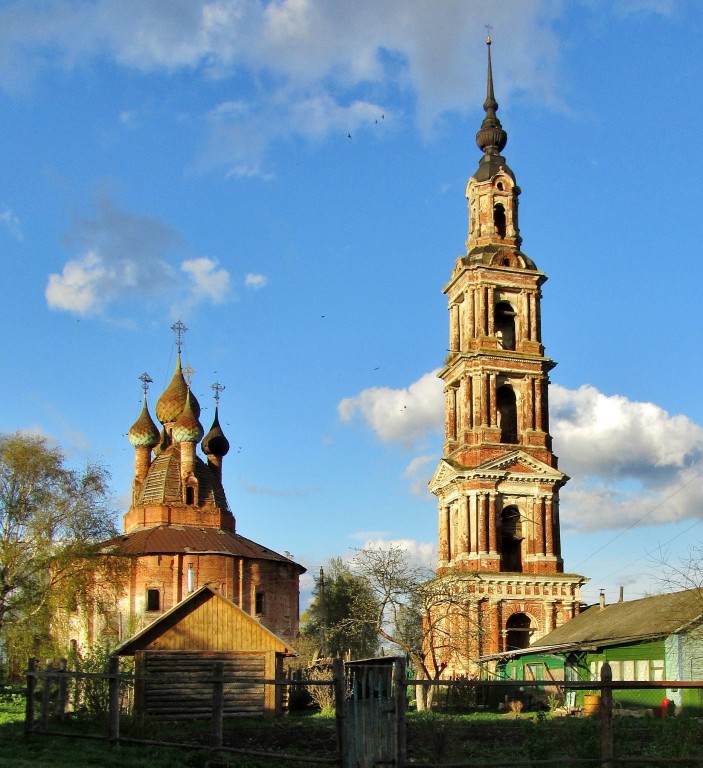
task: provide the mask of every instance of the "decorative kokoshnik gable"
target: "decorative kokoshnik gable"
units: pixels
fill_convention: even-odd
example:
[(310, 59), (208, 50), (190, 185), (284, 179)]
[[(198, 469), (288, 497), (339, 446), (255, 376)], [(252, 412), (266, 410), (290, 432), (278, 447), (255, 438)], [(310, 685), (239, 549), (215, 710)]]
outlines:
[[(205, 584), (216, 590), (279, 637), (290, 641), (297, 635), (299, 620), (299, 577), (305, 569), (293, 561), (239, 534), (222, 485), (222, 465), (230, 445), (219, 424), (219, 399), (224, 386), (214, 383), (215, 415), (210, 429), (206, 435), (199, 420), (200, 406), (181, 365), (181, 345), (185, 327), (180, 321), (173, 326), (177, 339), (177, 360), (172, 380), (157, 401), (155, 411), (161, 429), (152, 421), (147, 402), (147, 390), (151, 380), (147, 373), (141, 376), (144, 394), (140, 416), (127, 433), (136, 452), (131, 505), (123, 520), (124, 534), (104, 543), (103, 552), (129, 557), (129, 580), (119, 600), (118, 632), (121, 640), (128, 626), (139, 628), (170, 609)], [(196, 449), (199, 442), (206, 459), (199, 457)]]
[(564, 573), (559, 532), (559, 489), (569, 480), (559, 469), (549, 432), (548, 373), (556, 364), (545, 355), (541, 337), (540, 288), (547, 278), (521, 249), (522, 240), (518, 224), (518, 184), (502, 153), (508, 138), (496, 114), (498, 106), (494, 96), (489, 37), (486, 114), (475, 140), (484, 154), (467, 185), (469, 229), (465, 255), (457, 260), (445, 292), (449, 301), (449, 354), (439, 375), (445, 384), (445, 438), (442, 458), (429, 486), (439, 501), (438, 580), (455, 581), (453, 592), (464, 595), (469, 618), (446, 617), (447, 633), (467, 632), (466, 643), (450, 643), (455, 648), (462, 645), (468, 650), (461, 658), (453, 651), (445, 661), (453, 672), (472, 670), (477, 656), (523, 646), (572, 618), (579, 611), (582, 576)]

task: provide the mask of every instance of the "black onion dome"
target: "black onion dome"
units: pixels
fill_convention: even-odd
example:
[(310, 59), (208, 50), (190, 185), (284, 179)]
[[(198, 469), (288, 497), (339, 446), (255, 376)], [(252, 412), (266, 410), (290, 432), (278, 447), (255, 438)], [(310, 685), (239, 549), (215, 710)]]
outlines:
[(221, 428), (219, 422), (217, 405), (216, 408), (213, 423), (209, 431), (202, 441), (201, 446), (204, 453), (208, 455), (223, 457), (229, 452), (230, 445)]

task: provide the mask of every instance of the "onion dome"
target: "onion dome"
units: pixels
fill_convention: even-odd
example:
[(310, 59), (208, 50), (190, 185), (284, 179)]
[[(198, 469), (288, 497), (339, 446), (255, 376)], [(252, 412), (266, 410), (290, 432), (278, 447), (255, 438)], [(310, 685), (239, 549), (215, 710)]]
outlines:
[[(182, 372), (180, 352), (177, 357), (176, 366), (171, 382), (159, 398), (156, 405), (156, 417), (163, 424), (175, 422), (183, 412), (189, 389)], [(195, 396), (191, 394), (190, 398), (192, 411), (197, 421), (200, 414), (200, 406)]]
[(154, 448), (159, 442), (160, 437), (159, 431), (149, 413), (145, 395), (142, 409), (139, 417), (135, 423), (131, 426), (128, 432), (128, 437), (131, 444), (135, 447), (141, 447)]
[(185, 404), (182, 411), (173, 425), (171, 433), (173, 440), (177, 443), (197, 443), (203, 437), (204, 431), (193, 406), (194, 397), (190, 394), (190, 389), (187, 389), (186, 394)]
[(215, 414), (212, 426), (200, 445), (203, 451), (207, 456), (214, 456), (223, 457), (228, 453), (230, 446), (229, 442), (225, 436), (220, 426), (218, 416), (218, 409), (216, 405)]

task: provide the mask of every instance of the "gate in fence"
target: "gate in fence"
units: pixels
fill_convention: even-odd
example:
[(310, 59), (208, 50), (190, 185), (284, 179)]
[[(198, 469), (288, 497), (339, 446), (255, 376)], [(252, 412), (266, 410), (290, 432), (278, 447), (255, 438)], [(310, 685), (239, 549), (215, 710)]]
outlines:
[(344, 701), (340, 727), (342, 768), (370, 768), (405, 764), (405, 659), (393, 658), (382, 658), (344, 664)]

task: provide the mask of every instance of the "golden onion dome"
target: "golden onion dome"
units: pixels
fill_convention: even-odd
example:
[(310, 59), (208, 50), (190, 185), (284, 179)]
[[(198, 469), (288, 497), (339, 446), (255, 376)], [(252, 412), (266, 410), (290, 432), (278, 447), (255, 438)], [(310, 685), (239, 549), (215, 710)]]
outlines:
[(187, 388), (185, 403), (182, 411), (173, 425), (171, 433), (174, 442), (179, 443), (197, 443), (204, 436), (204, 430), (193, 407), (193, 397)]
[[(183, 374), (179, 352), (177, 357), (176, 366), (171, 382), (159, 398), (156, 405), (156, 417), (163, 424), (175, 422), (183, 412), (189, 390)], [(197, 420), (200, 414), (200, 407), (196, 397), (192, 394), (190, 398), (192, 410)]]

